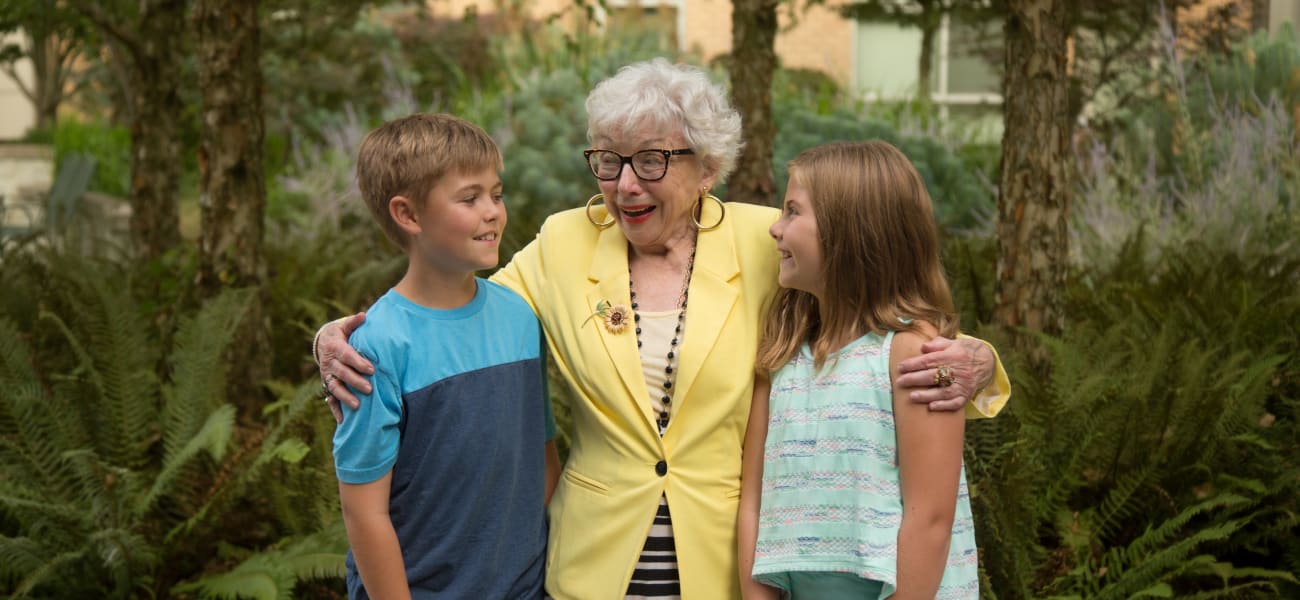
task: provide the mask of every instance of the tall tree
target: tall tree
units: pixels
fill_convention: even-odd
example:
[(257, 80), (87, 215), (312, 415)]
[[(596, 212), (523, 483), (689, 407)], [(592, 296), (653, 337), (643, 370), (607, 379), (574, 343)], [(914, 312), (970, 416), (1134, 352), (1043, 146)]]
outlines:
[[(0, 0), (0, 33), (21, 33), (22, 42), (7, 44), (0, 48), (0, 68), (15, 84), (23, 95), (33, 106), (36, 118), (35, 129), (52, 129), (56, 125), (58, 109), (65, 97), (75, 93), (79, 85), (74, 83), (73, 66), (82, 56), (91, 32), (89, 25), (63, 1), (37, 0)], [(27, 81), (18, 74), (17, 63), (24, 59), (30, 60), (31, 80)]]
[(999, 251), (997, 270), (998, 283), (995, 315), (1002, 324), (1058, 333), (1064, 324), (1060, 295), (1065, 283), (1068, 252), (1068, 219), (1070, 207), (1069, 173), (1071, 124), (1069, 106), (1068, 42), (1070, 29), (1069, 10), (1065, 0), (1009, 0), (1005, 28), (1003, 103), (1004, 129), (997, 227)]
[(180, 243), (177, 197), (181, 167), (180, 117), (185, 107), (179, 94), (186, 26), (186, 0), (101, 0), (96, 2), (74, 2), (74, 6), (104, 34), (110, 45), (109, 67), (122, 78), (127, 97), (126, 111), (132, 143), (130, 191), (132, 207), (130, 226), (133, 249), (137, 258), (147, 260), (157, 258)]
[[(258, 9), (260, 0), (197, 0), (194, 17), (197, 32), (199, 80), (202, 98), (202, 123), (199, 156), (201, 228), (199, 242), (199, 290), (205, 296), (214, 297), (225, 287), (262, 287), (266, 269), (263, 247), (263, 222), (266, 192), (263, 164), (264, 123)], [(237, 350), (230, 353), (231, 395), (247, 409), (257, 406), (257, 383), (269, 376), (269, 331), (260, 302), (255, 302), (235, 335)]]
[(729, 62), (732, 99), (742, 118), (742, 138), (744, 145), (728, 189), (728, 200), (764, 205), (770, 205), (776, 200), (776, 190), (772, 168), (775, 127), (772, 120), (772, 82), (777, 63), (775, 51), (775, 41), (777, 30), (777, 8), (781, 0), (732, 0), (732, 52)]

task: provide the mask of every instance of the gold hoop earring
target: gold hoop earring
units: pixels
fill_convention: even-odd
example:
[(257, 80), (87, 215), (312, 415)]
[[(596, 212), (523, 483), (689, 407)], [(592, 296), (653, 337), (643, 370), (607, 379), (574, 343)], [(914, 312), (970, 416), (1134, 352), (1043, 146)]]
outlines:
[[(725, 204), (718, 198), (712, 194), (702, 193), (697, 202), (697, 206), (696, 210), (692, 211), (692, 221), (700, 231), (710, 231), (718, 228), (722, 223), (725, 218)], [(707, 198), (717, 203), (720, 209), (720, 215), (716, 223), (707, 227), (700, 223), (699, 218), (702, 217), (703, 207), (703, 201)]]
[(599, 199), (602, 204), (604, 203), (604, 195), (599, 193), (590, 197), (586, 204), (586, 214), (589, 221), (598, 229), (602, 230), (612, 226), (615, 222), (615, 218), (611, 215), (609, 215), (609, 220), (602, 222), (597, 222), (592, 215), (592, 208), (594, 203)]

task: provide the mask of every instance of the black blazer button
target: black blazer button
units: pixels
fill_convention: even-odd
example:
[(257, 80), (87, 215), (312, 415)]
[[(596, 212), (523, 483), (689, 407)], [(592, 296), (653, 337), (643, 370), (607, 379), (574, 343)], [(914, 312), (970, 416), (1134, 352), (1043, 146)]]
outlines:
[(655, 466), (655, 472), (661, 477), (666, 475), (668, 468), (668, 464), (664, 461), (659, 461)]

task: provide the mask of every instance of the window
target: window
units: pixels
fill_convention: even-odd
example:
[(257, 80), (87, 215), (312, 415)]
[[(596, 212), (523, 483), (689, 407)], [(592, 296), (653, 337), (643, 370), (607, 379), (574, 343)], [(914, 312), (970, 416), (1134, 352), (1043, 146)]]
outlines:
[(683, 12), (680, 0), (606, 0), (603, 21), (607, 31), (616, 34), (620, 32), (644, 33), (656, 36), (662, 47), (681, 49), (684, 24), (682, 20)]
[[(988, 59), (1001, 57), (1001, 31), (998, 23), (965, 23), (945, 18), (933, 42), (930, 82), (931, 98), (945, 118), (952, 108), (963, 114), (1000, 113), (1000, 103), (1001, 75)], [(905, 101), (915, 98), (919, 79), (922, 32), (917, 28), (882, 22), (858, 21), (855, 33), (853, 79), (854, 89), (866, 99)]]

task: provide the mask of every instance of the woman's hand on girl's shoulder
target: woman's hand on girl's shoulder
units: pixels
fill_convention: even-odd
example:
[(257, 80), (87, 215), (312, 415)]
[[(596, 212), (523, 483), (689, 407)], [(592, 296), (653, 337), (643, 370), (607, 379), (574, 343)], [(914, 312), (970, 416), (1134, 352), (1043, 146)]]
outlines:
[[(919, 354), (908, 357), (899, 363), (894, 386), (909, 389), (909, 399), (913, 402), (928, 404), (931, 411), (954, 411), (962, 409), (969, 400), (991, 380), (995, 360), (992, 353), (985, 344), (973, 338), (951, 339), (940, 336), (926, 339), (919, 347)], [(950, 385), (940, 385), (943, 375), (950, 377)]]

